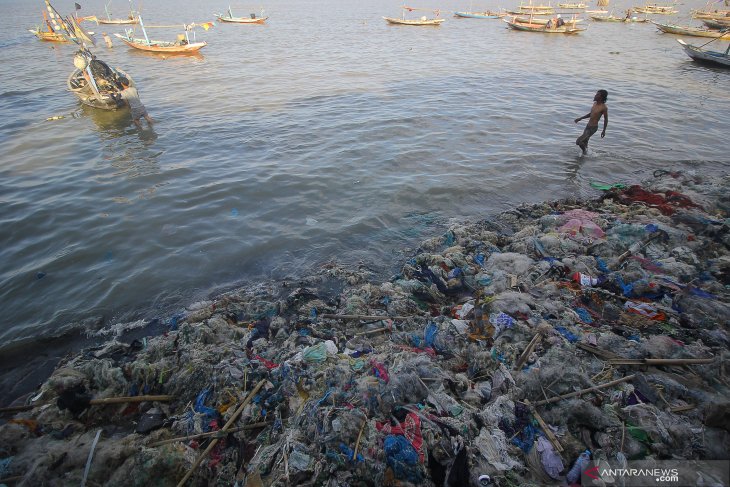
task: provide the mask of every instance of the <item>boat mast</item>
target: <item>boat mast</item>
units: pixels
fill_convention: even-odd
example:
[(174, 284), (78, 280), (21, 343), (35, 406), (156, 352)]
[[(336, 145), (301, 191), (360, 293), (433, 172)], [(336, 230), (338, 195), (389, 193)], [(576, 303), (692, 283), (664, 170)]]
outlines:
[(108, 7), (111, 3), (111, 0), (105, 4), (105, 11), (107, 15), (108, 20), (111, 21), (112, 19)]
[(148, 46), (152, 44), (151, 43), (148, 37), (144, 26), (143, 23), (141, 15), (137, 18), (139, 18), (139, 22), (141, 27), (146, 41)]

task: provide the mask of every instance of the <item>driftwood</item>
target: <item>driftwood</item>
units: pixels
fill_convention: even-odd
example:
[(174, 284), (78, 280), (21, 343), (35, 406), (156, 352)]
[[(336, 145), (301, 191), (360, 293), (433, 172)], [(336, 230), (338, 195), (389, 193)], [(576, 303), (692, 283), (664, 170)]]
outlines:
[(352, 320), (389, 320), (387, 319), (396, 320), (406, 320), (410, 318), (416, 318), (416, 316), (409, 317), (405, 316), (387, 316), (365, 315), (349, 315), (327, 314), (321, 314), (320, 317), (327, 319)]
[(359, 333), (355, 334), (355, 336), (364, 336), (386, 331), (392, 331), (391, 328), (387, 327), (383, 327), (377, 329)]
[(558, 396), (544, 400), (538, 401), (534, 403), (535, 406), (547, 404), (559, 401), (565, 399), (578, 396), (618, 384), (624, 382), (631, 380), (636, 376), (632, 374), (616, 380), (596, 386), (578, 391)]
[(273, 423), (270, 422), (259, 422), (235, 428), (232, 428), (224, 432), (220, 430), (192, 435), (161, 440), (147, 445), (147, 447), (155, 447), (179, 441), (184, 441), (201, 438), (214, 437), (224, 437), (231, 433), (260, 428)]
[[(230, 427), (239, 417), (243, 410), (263, 386), (267, 382), (263, 378), (248, 395), (220, 431), (222, 433), (228, 431)], [(203, 453), (198, 456), (198, 457), (181, 481), (177, 485), (177, 487), (182, 487), (189, 479), (202, 462), (219, 441), (219, 438), (215, 438), (210, 443)]]

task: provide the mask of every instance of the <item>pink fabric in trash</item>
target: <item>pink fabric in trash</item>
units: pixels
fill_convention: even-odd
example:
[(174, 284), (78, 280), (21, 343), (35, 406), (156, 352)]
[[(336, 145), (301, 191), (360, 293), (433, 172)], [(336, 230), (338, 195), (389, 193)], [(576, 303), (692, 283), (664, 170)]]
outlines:
[(605, 233), (593, 220), (601, 216), (596, 213), (579, 209), (572, 209), (560, 215), (560, 219), (565, 222), (559, 229), (559, 233), (569, 234), (573, 236), (582, 236), (601, 239), (605, 237)]

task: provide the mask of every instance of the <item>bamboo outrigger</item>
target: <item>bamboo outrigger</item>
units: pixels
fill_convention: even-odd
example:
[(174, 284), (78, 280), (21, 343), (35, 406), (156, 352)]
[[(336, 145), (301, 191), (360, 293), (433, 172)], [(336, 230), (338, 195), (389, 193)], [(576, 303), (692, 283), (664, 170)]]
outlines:
[(428, 18), (424, 15), (419, 19), (405, 19), (405, 13), (406, 11), (410, 12), (420, 10), (431, 11), (431, 10), (402, 6), (402, 18), (383, 17), (384, 20), (391, 24), (421, 26), (439, 26), (446, 19), (438, 18), (441, 12), (438, 10), (432, 11), (436, 16), (436, 18)]
[[(133, 29), (128, 29), (124, 35), (116, 33), (115, 35), (130, 47), (144, 51), (160, 53), (175, 54), (184, 54), (195, 53), (207, 45), (206, 41), (197, 42), (193, 33), (193, 39), (191, 42), (188, 32), (197, 24), (184, 25), (184, 34), (179, 34), (177, 41), (168, 41), (150, 40), (140, 15), (139, 20), (139, 24), (142, 29), (144, 38), (133, 38)], [(208, 22), (204, 25), (209, 28)], [(173, 27), (171, 26), (161, 26), (164, 27)]]
[(234, 17), (232, 13), (231, 7), (229, 5), (227, 15), (218, 13), (219, 14), (214, 14), (219, 22), (231, 23), (246, 24), (263, 24), (270, 17), (264, 16), (263, 9), (262, 10), (260, 16), (258, 16), (254, 13), (252, 13), (247, 17)]

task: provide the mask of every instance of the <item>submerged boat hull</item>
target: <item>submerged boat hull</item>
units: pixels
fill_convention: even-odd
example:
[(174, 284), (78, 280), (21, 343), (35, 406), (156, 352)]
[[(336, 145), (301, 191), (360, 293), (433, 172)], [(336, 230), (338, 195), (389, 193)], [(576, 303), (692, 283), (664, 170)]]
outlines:
[[(79, 100), (83, 104), (95, 108), (105, 110), (117, 110), (125, 108), (126, 104), (119, 104), (116, 99), (112, 96), (117, 94), (118, 90), (112, 88), (106, 89), (100, 87), (98, 95), (93, 89), (83, 71), (79, 69), (75, 69), (68, 78), (67, 83), (67, 87)], [(134, 87), (136, 83), (123, 71), (116, 68), (111, 68), (118, 77), (128, 78), (130, 86)]]

